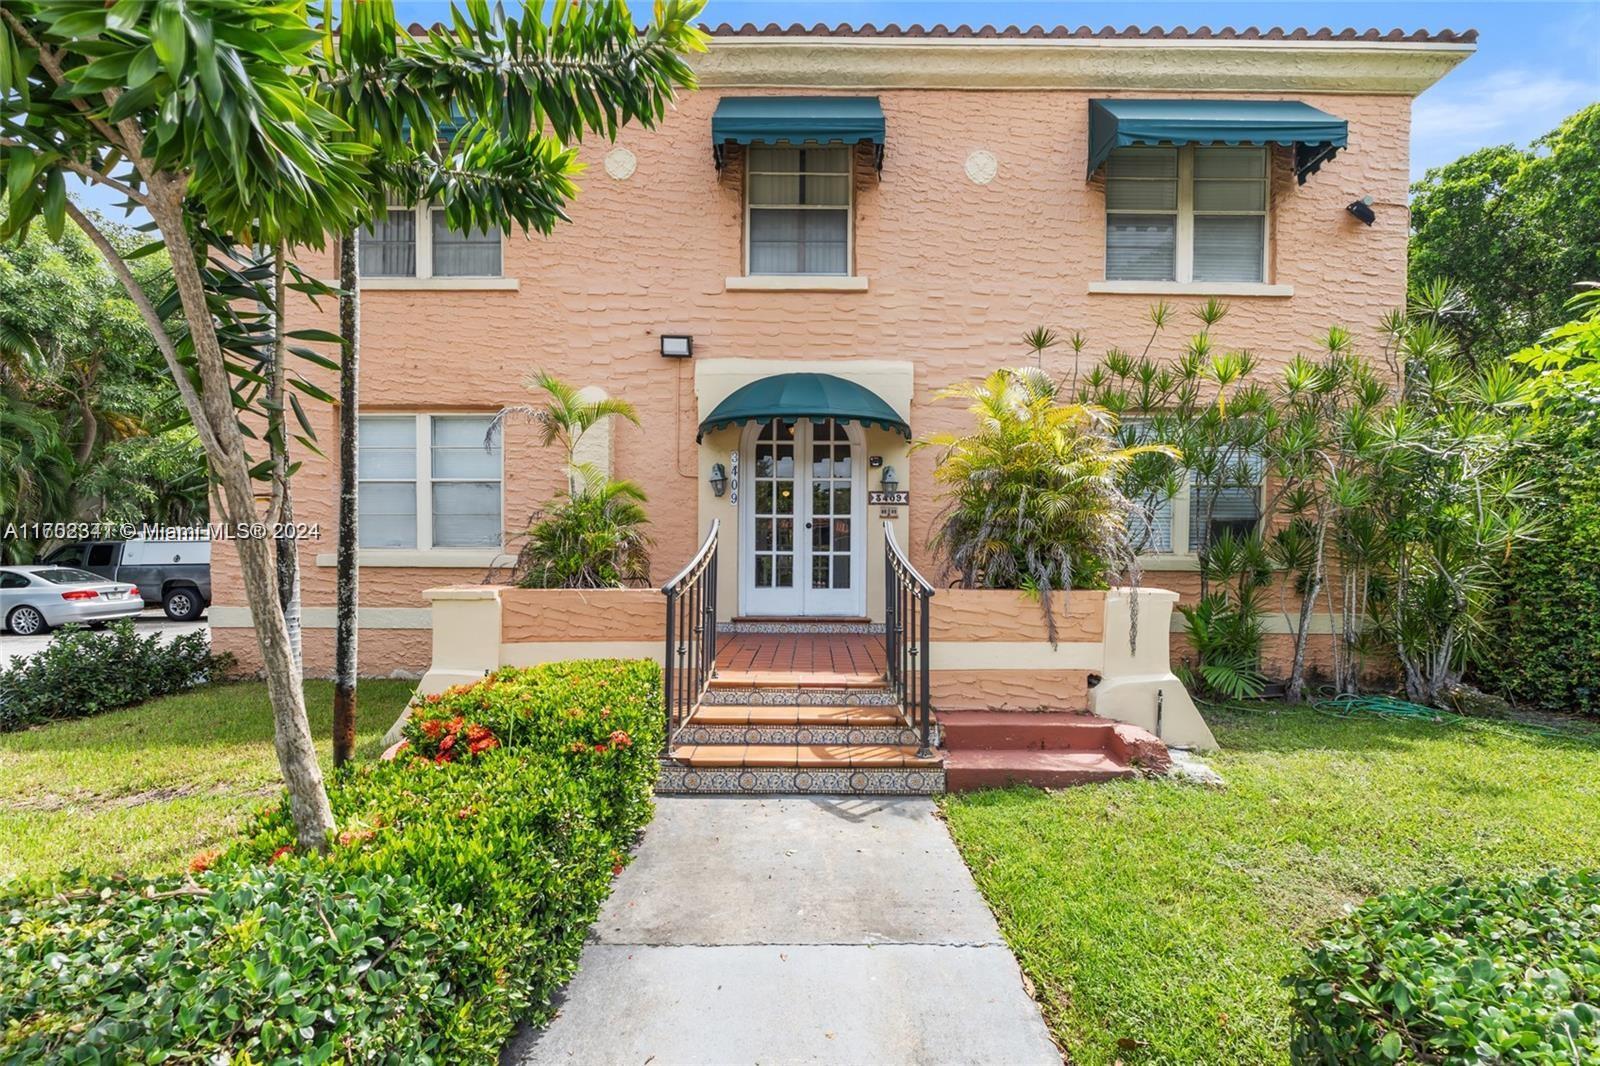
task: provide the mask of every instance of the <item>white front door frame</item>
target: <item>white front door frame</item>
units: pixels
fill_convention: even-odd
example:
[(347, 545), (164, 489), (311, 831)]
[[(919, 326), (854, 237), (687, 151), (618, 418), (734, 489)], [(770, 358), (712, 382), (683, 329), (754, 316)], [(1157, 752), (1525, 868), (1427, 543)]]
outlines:
[(850, 589), (811, 589), (812, 464), (810, 460), (813, 424), (806, 418), (795, 422), (794, 586), (789, 590), (755, 588), (755, 560), (756, 438), (767, 423), (753, 421), (742, 428), (739, 446), (740, 485), (738, 506), (739, 546), (737, 565), (740, 614), (745, 616), (843, 618), (859, 618), (866, 614), (867, 551), (866, 546), (866, 440), (859, 424), (842, 422), (851, 451)]

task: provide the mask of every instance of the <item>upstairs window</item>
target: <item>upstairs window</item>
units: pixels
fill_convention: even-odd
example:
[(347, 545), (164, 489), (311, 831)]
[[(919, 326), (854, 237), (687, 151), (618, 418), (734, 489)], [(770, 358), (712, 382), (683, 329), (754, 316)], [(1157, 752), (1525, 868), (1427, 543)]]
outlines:
[(1130, 147), (1113, 150), (1106, 165), (1106, 280), (1189, 282), (1264, 282), (1266, 275), (1268, 179), (1268, 150), (1256, 147)]
[(420, 207), (390, 207), (385, 216), (360, 232), (359, 246), (360, 272), (363, 277), (391, 278), (500, 277), (502, 273), (502, 235), (499, 229), (461, 233), (448, 229), (442, 208)]
[(748, 273), (752, 275), (848, 275), (850, 271), (850, 248), (852, 185), (850, 149), (842, 147), (800, 147), (752, 145), (748, 152), (747, 181), (747, 207)]

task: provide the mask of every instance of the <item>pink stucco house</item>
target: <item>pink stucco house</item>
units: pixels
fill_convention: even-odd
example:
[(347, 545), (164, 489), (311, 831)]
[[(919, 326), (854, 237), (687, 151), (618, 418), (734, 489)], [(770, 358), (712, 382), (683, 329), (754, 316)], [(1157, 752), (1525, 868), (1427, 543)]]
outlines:
[[(1381, 316), (1405, 298), (1409, 121), (1413, 99), (1473, 52), (1474, 33), (1071, 30), (719, 27), (695, 65), (701, 83), (654, 132), (626, 129), (614, 144), (588, 143), (582, 193), (553, 237), (450, 234), (423, 205), (395, 207), (362, 241), (361, 662), (364, 674), (425, 673), (436, 687), (501, 663), (572, 654), (579, 644), (662, 657), (662, 597), (658, 591), (579, 594), (529, 607), (483, 583), (565, 475), (529, 425), (512, 421), (491, 451), (480, 445), (494, 412), (529, 398), (523, 383), (536, 368), (635, 404), (642, 426), (617, 425), (587, 441), (585, 458), (648, 489), (657, 585), (688, 563), (717, 524), (718, 577), (694, 610), (742, 639), (776, 618), (876, 631), (895, 600), (893, 537), (913, 569), (942, 586), (927, 540), (936, 511), (930, 451), (909, 451), (909, 439), (961, 427), (967, 415), (935, 392), (1018, 360), (1021, 332), (1042, 323), (1084, 332), (1095, 351), (1143, 344), (1149, 304), (1228, 300), (1228, 343), (1281, 363), (1336, 323), (1374, 350)], [(1115, 591), (1072, 604), (1086, 625), (1046, 656), (1013, 601), (934, 600), (931, 694), (942, 708), (1073, 707), (1095, 686), (1105, 709)], [(336, 464), (310, 455), (295, 482), (297, 519), (322, 527), (302, 556), (308, 673), (331, 669)], [(1145, 570), (1145, 585), (1191, 595), (1195, 568), (1187, 502), (1179, 497)], [(219, 550), (211, 622), (215, 645), (249, 664), (257, 657), (235, 568)], [(1168, 687), (1136, 691), (1167, 707), (1166, 729), (1188, 697)], [(812, 633), (817, 668), (853, 671)], [(319, 436), (336, 440), (333, 411), (320, 410)], [(1210, 741), (1196, 714), (1185, 741)], [(881, 681), (883, 660), (854, 666)], [(757, 648), (745, 668), (778, 662)], [(1165, 629), (1171, 600), (1155, 600)]]

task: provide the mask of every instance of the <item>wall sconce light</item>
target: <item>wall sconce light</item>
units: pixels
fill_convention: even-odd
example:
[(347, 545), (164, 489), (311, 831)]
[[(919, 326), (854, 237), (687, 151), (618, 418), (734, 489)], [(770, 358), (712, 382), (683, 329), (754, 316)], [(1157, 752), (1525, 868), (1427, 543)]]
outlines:
[(1346, 207), (1347, 212), (1369, 227), (1374, 223), (1376, 216), (1372, 207), (1373, 199), (1370, 195), (1354, 201)]
[(881, 476), (881, 484), (882, 488), (885, 493), (894, 493), (898, 487), (898, 482), (895, 470), (892, 466), (885, 466)]
[(708, 479), (715, 497), (720, 498), (724, 496), (728, 483), (728, 478), (726, 469), (722, 463), (714, 463)]
[(660, 338), (660, 353), (663, 357), (676, 358), (686, 358), (692, 356), (692, 335), (668, 335), (662, 334)]

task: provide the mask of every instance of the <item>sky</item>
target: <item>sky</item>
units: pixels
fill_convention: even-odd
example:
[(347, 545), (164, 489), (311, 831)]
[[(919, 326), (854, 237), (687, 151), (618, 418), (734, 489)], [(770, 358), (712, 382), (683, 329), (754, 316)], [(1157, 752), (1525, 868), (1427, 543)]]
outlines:
[[(1429, 2), (1422, 0), (1323, 2), (1276, 2), (1081, 0), (1072, 3), (1023, 0), (710, 0), (704, 20), (710, 24), (779, 23), (971, 25), (1163, 27), (1235, 26), (1380, 29), (1479, 30), (1478, 51), (1417, 100), (1413, 115), (1411, 158), (1413, 178), (1482, 146), (1510, 143), (1524, 145), (1557, 126), (1562, 119), (1587, 104), (1600, 101), (1600, 0), (1503, 0), (1499, 2)], [(401, 0), (396, 4), (404, 20), (426, 22), (439, 20), (449, 5), (435, 0)], [(83, 190), (83, 198), (94, 207), (109, 208), (116, 198), (98, 190)], [(641, 15), (650, 11), (647, 0), (632, 4)]]

